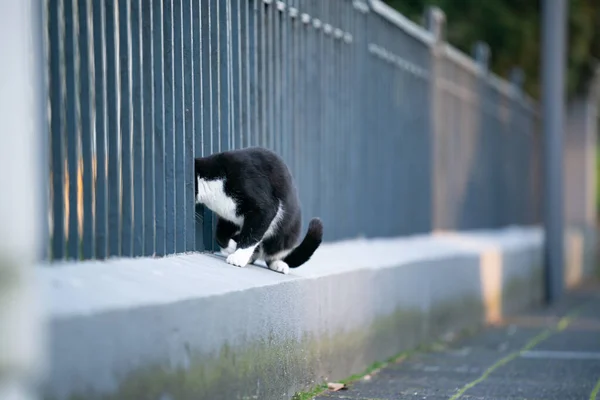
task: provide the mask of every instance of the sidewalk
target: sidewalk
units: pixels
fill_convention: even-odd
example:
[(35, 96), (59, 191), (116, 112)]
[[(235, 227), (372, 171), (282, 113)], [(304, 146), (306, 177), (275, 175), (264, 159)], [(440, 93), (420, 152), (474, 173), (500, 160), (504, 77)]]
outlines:
[(349, 390), (321, 394), (315, 399), (394, 400), (413, 399), (446, 400), (450, 399), (489, 400), (600, 400), (600, 285), (589, 285), (569, 293), (557, 306), (523, 315), (486, 329), (474, 336), (457, 341), (438, 351), (417, 354), (386, 367), (370, 377), (349, 385)]

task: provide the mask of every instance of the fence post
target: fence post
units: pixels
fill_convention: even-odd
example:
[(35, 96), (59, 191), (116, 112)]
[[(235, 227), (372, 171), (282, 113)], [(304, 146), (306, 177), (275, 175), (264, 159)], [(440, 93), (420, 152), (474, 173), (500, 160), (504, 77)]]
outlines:
[(442, 76), (445, 40), (445, 30), (446, 18), (444, 13), (439, 7), (429, 6), (426, 10), (424, 16), (424, 26), (432, 35), (434, 39), (431, 49), (430, 86), (430, 116), (431, 164), (431, 214), (431, 226), (432, 230), (442, 229), (446, 227), (446, 211), (447, 184), (444, 173), (444, 165), (447, 165), (443, 157), (447, 154), (444, 150), (443, 119), (442, 109), (443, 105), (442, 91), (440, 87), (440, 80)]
[(544, 144), (544, 212), (545, 246), (544, 252), (546, 300), (551, 303), (558, 299), (563, 292), (564, 258), (563, 183), (563, 147), (565, 123), (565, 80), (566, 58), (566, 31), (567, 9), (565, 0), (543, 0), (542, 5), (542, 111), (542, 120)]
[(525, 81), (525, 77), (523, 69), (519, 67), (513, 67), (510, 72), (509, 77), (509, 79), (511, 83), (516, 94), (522, 95), (522, 92)]
[(0, 186), (2, 190), (0, 197), (0, 399), (34, 399), (39, 376), (42, 351), (40, 331), (42, 327), (33, 296), (34, 291), (33, 264), (40, 259), (42, 243), (41, 222), (48, 217), (41, 203), (46, 194), (41, 175), (43, 159), (43, 136), (42, 112), (46, 112), (41, 106), (43, 82), (41, 78), (44, 64), (41, 39), (42, 20), (39, 2), (28, 0), (5, 0), (0, 3), (0, 52), (2, 59), (0, 66), (0, 151)]
[(490, 49), (488, 44), (482, 41), (477, 41), (473, 47), (472, 54), (473, 52), (473, 57), (482, 72), (487, 73), (489, 70)]

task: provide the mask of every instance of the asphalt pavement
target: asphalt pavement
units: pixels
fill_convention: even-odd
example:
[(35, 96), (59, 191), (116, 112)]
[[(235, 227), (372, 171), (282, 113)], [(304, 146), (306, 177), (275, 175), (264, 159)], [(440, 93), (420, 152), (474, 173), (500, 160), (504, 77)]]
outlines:
[(556, 305), (520, 315), (485, 328), (477, 334), (457, 340), (435, 351), (419, 353), (403, 358), (364, 378), (349, 385), (347, 390), (324, 393), (315, 399), (320, 400), (344, 399), (353, 400), (459, 400), (600, 400), (600, 285), (589, 284), (568, 293)]

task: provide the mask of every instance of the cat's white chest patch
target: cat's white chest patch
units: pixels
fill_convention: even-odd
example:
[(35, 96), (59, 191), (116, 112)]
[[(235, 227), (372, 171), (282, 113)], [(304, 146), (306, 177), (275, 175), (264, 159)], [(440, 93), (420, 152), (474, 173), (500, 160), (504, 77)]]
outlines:
[(243, 226), (243, 217), (236, 215), (236, 205), (233, 199), (226, 194), (224, 190), (224, 180), (205, 180), (197, 177), (198, 191), (196, 201), (203, 204), (219, 216), (240, 226)]

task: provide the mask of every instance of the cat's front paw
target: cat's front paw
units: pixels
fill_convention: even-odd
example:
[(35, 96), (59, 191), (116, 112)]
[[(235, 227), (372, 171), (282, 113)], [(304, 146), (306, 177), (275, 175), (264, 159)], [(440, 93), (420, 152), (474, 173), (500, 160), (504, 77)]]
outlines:
[(279, 272), (283, 274), (289, 274), (289, 267), (287, 263), (281, 260), (275, 260), (268, 265), (269, 269)]
[(225, 255), (228, 256), (232, 254), (236, 251), (237, 245), (237, 244), (234, 240), (230, 239), (226, 248), (221, 248), (221, 252)]
[(240, 267), (245, 267), (250, 261), (254, 251), (254, 248), (249, 248), (245, 249), (238, 249), (227, 257), (226, 262), (233, 265)]

